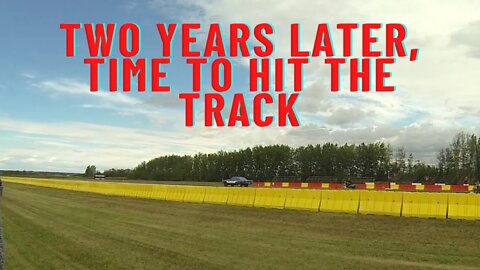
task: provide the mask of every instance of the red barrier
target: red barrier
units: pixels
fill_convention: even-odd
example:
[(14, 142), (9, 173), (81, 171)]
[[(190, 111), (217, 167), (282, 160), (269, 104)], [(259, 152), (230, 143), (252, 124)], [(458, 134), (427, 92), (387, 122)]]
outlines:
[(416, 190), (416, 189), (415, 185), (409, 184), (399, 184), (399, 190), (404, 191), (412, 191)]
[(289, 187), (292, 188), (301, 188), (301, 184), (303, 183), (300, 182), (291, 182), (290, 184), (289, 182)]
[(453, 192), (468, 192), (468, 186), (464, 185), (451, 185), (450, 190)]
[(252, 186), (255, 187), (264, 187), (264, 182), (253, 182)]
[(340, 183), (330, 183), (329, 188), (330, 189), (343, 189), (344, 187), (344, 185)]
[(376, 190), (385, 190), (390, 188), (390, 184), (388, 183), (375, 183), (374, 188)]
[(322, 188), (322, 183), (308, 183), (308, 188), (311, 188), (318, 189)]
[(281, 188), (282, 186), (282, 182), (272, 182), (271, 185), (271, 187), (276, 188)]
[(424, 191), (442, 191), (442, 186), (440, 185), (424, 185)]
[[(313, 183), (291, 182), (259, 182), (255, 181), (252, 185), (254, 187), (262, 187), (285, 188), (297, 188), (320, 189), (344, 189), (344, 185), (341, 183)], [(398, 184), (398, 191), (430, 191), (465, 192), (469, 192), (469, 185), (436, 185), (432, 184), (420, 185), (416, 185), (404, 183), (405, 184)], [(374, 190), (386, 190), (390, 188), (390, 183), (374, 183)], [(367, 187), (367, 183), (356, 183), (356, 188), (360, 190), (365, 190)], [(372, 189), (371, 185), (369, 188)]]
[(355, 184), (356, 189), (363, 189), (361, 190), (366, 189), (366, 184), (364, 183), (358, 183), (360, 184)]

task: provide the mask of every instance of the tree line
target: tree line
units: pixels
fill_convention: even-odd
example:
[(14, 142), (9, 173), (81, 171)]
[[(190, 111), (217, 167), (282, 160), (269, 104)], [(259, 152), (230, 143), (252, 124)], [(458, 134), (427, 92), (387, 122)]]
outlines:
[(302, 146), (296, 148), (279, 144), (267, 146), (258, 146), (232, 151), (220, 151), (208, 154), (200, 153), (193, 155), (169, 155), (161, 156), (140, 164), (133, 169), (112, 169), (105, 171), (105, 177), (126, 177), (132, 179), (180, 181), (216, 181), (234, 176), (242, 176), (259, 181), (305, 181), (309, 182), (322, 181), (340, 182), (349, 179), (361, 181), (427, 182), (463, 183), (465, 181), (473, 182), (480, 179), (480, 139), (474, 134), (460, 133), (455, 136), (450, 145), (438, 153), (438, 165), (426, 164), (414, 158), (413, 154), (407, 153), (403, 147), (394, 149), (389, 145), (382, 142), (341, 145), (330, 143)]
[(438, 162), (437, 171), (439, 177), (447, 181), (462, 182), (480, 181), (480, 138), (476, 135), (462, 132), (456, 135), (449, 146), (439, 152), (437, 156)]

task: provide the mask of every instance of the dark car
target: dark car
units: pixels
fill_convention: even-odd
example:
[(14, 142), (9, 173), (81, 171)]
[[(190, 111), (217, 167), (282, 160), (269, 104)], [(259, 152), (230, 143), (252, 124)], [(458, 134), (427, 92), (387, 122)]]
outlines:
[(480, 183), (477, 183), (474, 188), (473, 191), (475, 193), (480, 194)]
[(251, 180), (249, 180), (244, 177), (234, 176), (236, 177), (232, 177), (229, 179), (223, 179), (222, 181), (225, 187), (226, 186), (234, 186), (247, 187), (254, 182)]
[(356, 185), (354, 184), (353, 183), (351, 180), (346, 180), (345, 182), (344, 180), (344, 185), (345, 189), (356, 189)]

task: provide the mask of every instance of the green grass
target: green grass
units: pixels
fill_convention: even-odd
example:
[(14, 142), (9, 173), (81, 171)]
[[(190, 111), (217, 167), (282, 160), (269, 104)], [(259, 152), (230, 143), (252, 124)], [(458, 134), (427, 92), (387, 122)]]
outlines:
[(478, 269), (480, 265), (480, 223), (469, 221), (439, 220), (294, 211), (200, 204), (180, 203), (114, 197), (6, 183), (1, 205), (4, 230), (6, 269), (233, 269)]

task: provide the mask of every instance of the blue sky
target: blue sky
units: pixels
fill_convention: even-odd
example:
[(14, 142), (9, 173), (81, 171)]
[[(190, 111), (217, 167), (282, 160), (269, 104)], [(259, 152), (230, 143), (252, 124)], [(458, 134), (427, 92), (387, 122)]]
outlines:
[[(97, 23), (110, 22), (120, 24), (130, 22), (135, 22), (141, 26), (143, 43), (141, 57), (151, 57), (157, 55), (161, 52), (155, 26), (156, 22), (174, 22), (173, 18), (158, 12), (151, 12), (147, 9), (140, 11), (130, 10), (126, 3), (118, 6), (119, 1), (80, 1), (75, 3), (68, 1), (48, 1), (44, 2), (28, 1), (9, 1), (2, 4), (2, 15), (0, 20), (9, 42), (3, 43), (4, 51), (3, 62), (0, 78), (4, 87), (11, 91), (1, 91), (10, 102), (1, 107), (4, 113), (15, 111), (16, 115), (24, 119), (39, 121), (87, 121), (91, 123), (105, 124), (111, 123), (122, 126), (131, 126), (125, 121), (114, 117), (114, 112), (93, 108), (86, 110), (79, 105), (90, 98), (86, 95), (82, 98), (63, 96), (59, 98), (50, 98), (46, 92), (33, 89), (32, 85), (52, 78), (69, 80), (88, 83), (89, 67), (83, 64), (83, 58), (88, 57), (87, 48), (83, 31), (78, 31), (77, 58), (65, 58), (65, 32), (59, 29), (59, 23)], [(186, 87), (186, 82), (179, 76), (173, 76), (168, 78), (178, 87)], [(114, 43), (113, 57), (118, 57), (118, 37)], [(134, 122), (144, 128), (148, 128), (148, 123), (139, 119)], [(179, 62), (174, 60), (171, 68), (181, 70)], [(122, 93), (127, 96), (140, 96), (132, 90), (132, 93)], [(106, 87), (106, 79), (101, 84)], [(173, 71), (173, 75), (180, 74)], [(15, 22), (15, 27), (10, 26)]]
[[(384, 141), (395, 146), (404, 146), (422, 160), (433, 164), (436, 151), (447, 145), (453, 134), (462, 130), (479, 134), (480, 97), (478, 93), (480, 54), (477, 44), (480, 40), (479, 3), (474, 1), (405, 1), (401, 3), (390, 1), (367, 1), (360, 7), (355, 2), (305, 1), (165, 1), (159, 0), (139, 1), (53, 1), (2, 1), (0, 5), (1, 60), (0, 73), (0, 169), (50, 170), (80, 172), (89, 164), (96, 164), (99, 169), (133, 167), (142, 161), (164, 154), (186, 154), (236, 149), (259, 144), (285, 143), (293, 146), (330, 141), (341, 143)], [(59, 29), (59, 23), (115, 23), (119, 25), (127, 22), (137, 23), (142, 29), (142, 57), (151, 58), (161, 56), (161, 44), (156, 31), (155, 23), (174, 23), (197, 22), (202, 24), (219, 23), (225, 26), (234, 22), (253, 24), (267, 22), (275, 26), (276, 57), (286, 57), (289, 49), (288, 31), (291, 23), (302, 23), (302, 47), (310, 49), (317, 23), (364, 22), (403, 22), (409, 29), (407, 48), (420, 48), (421, 54), (417, 62), (399, 61), (392, 70), (393, 78), (388, 82), (397, 86), (396, 93), (349, 93), (344, 89), (338, 93), (329, 93), (329, 70), (319, 61), (314, 61), (305, 68), (305, 88), (296, 106), (302, 123), (302, 127), (226, 128), (184, 127), (183, 103), (176, 96), (179, 91), (188, 92), (190, 88), (190, 70), (179, 56), (179, 39), (174, 44), (174, 56), (167, 70), (172, 93), (109, 93), (105, 91), (106, 81), (101, 82), (103, 90), (93, 94), (88, 91), (89, 70), (82, 59), (88, 55), (83, 31), (78, 34), (77, 58), (65, 58), (65, 32)], [(247, 92), (248, 81), (246, 59), (235, 59), (235, 92)], [(342, 87), (349, 87), (346, 76), (342, 81)], [(342, 44), (338, 35), (334, 37), (335, 44)], [(200, 107), (197, 111), (200, 121), (202, 112)], [(205, 87), (208, 91), (208, 80), (204, 80)], [(285, 82), (292, 82), (288, 75)], [(202, 29), (198, 38), (205, 34)], [(115, 38), (114, 57), (117, 46)]]

